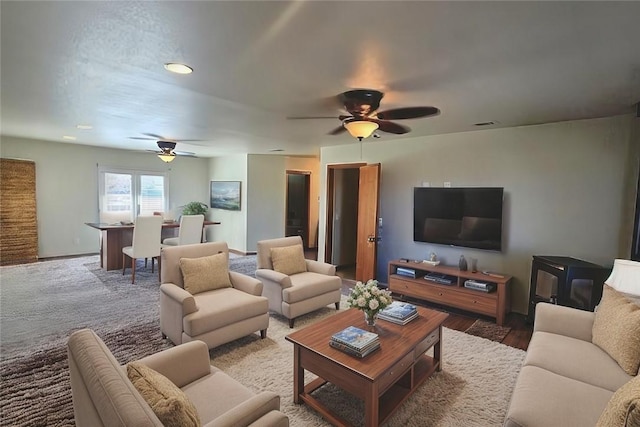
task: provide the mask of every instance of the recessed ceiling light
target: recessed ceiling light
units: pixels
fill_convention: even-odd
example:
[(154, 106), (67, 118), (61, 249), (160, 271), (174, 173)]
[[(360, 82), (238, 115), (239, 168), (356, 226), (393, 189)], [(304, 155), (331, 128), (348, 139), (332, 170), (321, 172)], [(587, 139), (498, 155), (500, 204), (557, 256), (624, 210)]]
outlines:
[(180, 63), (165, 63), (164, 66), (165, 69), (171, 72), (181, 74), (189, 74), (193, 72), (192, 68), (184, 64)]
[(84, 124), (78, 124), (76, 127), (77, 129), (82, 130), (89, 130), (93, 129), (93, 127), (92, 125)]
[(64, 135), (62, 138), (66, 140), (75, 140), (78, 139), (74, 136)]

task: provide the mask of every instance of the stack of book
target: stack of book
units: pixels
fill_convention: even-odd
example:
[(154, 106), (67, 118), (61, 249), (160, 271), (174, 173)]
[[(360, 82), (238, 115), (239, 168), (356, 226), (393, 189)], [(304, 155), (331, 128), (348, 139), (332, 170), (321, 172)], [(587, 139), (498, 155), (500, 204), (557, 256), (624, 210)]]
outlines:
[(418, 317), (418, 313), (416, 307), (413, 305), (405, 302), (393, 301), (393, 303), (378, 313), (378, 318), (384, 320), (397, 324), (404, 325)]
[(363, 358), (374, 351), (380, 348), (380, 344), (378, 335), (352, 326), (350, 326), (333, 335), (330, 340), (329, 345), (346, 353), (359, 358)]

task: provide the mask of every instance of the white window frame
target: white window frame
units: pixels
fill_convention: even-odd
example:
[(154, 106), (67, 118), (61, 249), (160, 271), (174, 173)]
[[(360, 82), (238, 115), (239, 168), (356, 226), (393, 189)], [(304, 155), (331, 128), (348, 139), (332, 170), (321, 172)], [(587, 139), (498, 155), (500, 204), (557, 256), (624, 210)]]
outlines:
[(98, 215), (101, 221), (104, 209), (105, 191), (105, 173), (122, 174), (132, 175), (132, 187), (131, 189), (133, 197), (132, 203), (133, 209), (131, 213), (132, 218), (129, 218), (129, 221), (133, 221), (140, 213), (141, 185), (141, 176), (163, 176), (164, 207), (162, 211), (167, 212), (169, 205), (169, 173), (155, 170), (150, 170), (130, 169), (105, 166), (98, 166), (98, 183), (99, 187), (98, 192)]

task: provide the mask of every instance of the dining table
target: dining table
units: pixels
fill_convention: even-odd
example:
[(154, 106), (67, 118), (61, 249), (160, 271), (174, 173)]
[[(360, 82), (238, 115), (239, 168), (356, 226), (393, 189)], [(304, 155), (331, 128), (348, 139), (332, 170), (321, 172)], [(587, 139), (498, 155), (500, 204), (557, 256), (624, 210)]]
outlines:
[[(85, 224), (100, 231), (100, 267), (109, 270), (122, 269), (123, 265), (122, 248), (132, 245), (134, 223), (103, 223), (87, 222)], [(162, 227), (162, 240), (169, 237), (175, 237), (180, 226), (180, 223), (176, 221), (164, 221)], [(203, 228), (212, 225), (219, 225), (220, 221), (211, 221), (205, 220), (203, 223)]]

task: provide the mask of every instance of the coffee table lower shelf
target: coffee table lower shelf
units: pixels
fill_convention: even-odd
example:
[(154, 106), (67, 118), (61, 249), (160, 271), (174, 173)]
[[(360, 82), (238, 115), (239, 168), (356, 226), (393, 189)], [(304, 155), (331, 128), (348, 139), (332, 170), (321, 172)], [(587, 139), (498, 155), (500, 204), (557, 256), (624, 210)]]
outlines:
[[(364, 405), (373, 411), (373, 406), (378, 408), (377, 416), (369, 417), (373, 414), (365, 414), (365, 419), (375, 420), (374, 425), (383, 424), (415, 390), (435, 372), (441, 370), (441, 362), (427, 355), (423, 355), (403, 374), (385, 390), (380, 390), (377, 405)], [(319, 377), (304, 385), (304, 392), (293, 398), (295, 403), (305, 403), (319, 413), (327, 420), (336, 426), (351, 426), (351, 424), (314, 397), (312, 393), (331, 381)], [(337, 381), (340, 388), (345, 389), (344, 383)], [(355, 396), (366, 400), (366, 396), (355, 394)]]

